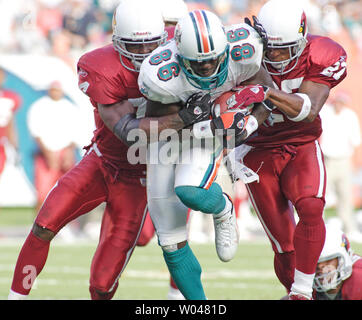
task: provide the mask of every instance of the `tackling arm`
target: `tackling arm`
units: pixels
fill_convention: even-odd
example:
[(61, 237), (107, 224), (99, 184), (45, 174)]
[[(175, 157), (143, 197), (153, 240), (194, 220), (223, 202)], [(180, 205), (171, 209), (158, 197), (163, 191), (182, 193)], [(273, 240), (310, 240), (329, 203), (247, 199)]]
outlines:
[[(102, 119), (106, 125), (117, 137), (128, 145), (133, 143), (133, 138), (130, 142), (127, 137), (131, 130), (138, 129), (147, 135), (147, 142), (150, 142), (151, 132), (151, 125), (153, 132), (156, 128), (158, 134), (165, 129), (173, 129), (178, 131), (195, 123), (209, 117), (211, 110), (211, 103), (209, 94), (196, 93), (188, 99), (185, 106), (181, 108), (181, 103), (166, 104), (162, 104), (158, 102), (148, 100), (146, 110), (146, 118), (137, 119), (135, 109), (131, 103), (127, 100), (108, 105), (98, 104), (98, 111)], [(157, 122), (157, 126), (152, 126), (152, 122)]]
[[(268, 118), (273, 107), (271, 103), (268, 101), (264, 101), (261, 103), (255, 103), (255, 104), (251, 113), (252, 117), (253, 115), (257, 121), (259, 126)], [(273, 82), (271, 77), (263, 67), (260, 67), (259, 71), (251, 78), (243, 82), (241, 85), (248, 85), (259, 84), (264, 85), (269, 87), (273, 87)], [(265, 100), (267, 99), (266, 97)]]
[(313, 122), (318, 115), (329, 95), (330, 89), (327, 85), (309, 81), (303, 81), (297, 93), (293, 94), (284, 92), (270, 87), (265, 97), (270, 100), (278, 109), (288, 116), (288, 118), (294, 121), (300, 121)]

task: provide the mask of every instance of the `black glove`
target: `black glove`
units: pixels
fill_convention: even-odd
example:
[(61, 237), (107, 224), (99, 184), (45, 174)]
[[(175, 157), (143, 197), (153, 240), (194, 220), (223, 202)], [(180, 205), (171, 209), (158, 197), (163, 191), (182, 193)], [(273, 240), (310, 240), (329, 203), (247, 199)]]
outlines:
[(268, 43), (268, 38), (267, 33), (262, 25), (258, 20), (256, 16), (252, 15), (253, 21), (253, 25), (248, 17), (244, 18), (244, 22), (254, 28), (257, 32), (261, 38), (263, 43), (263, 51), (266, 51)]
[(211, 112), (211, 107), (212, 103), (210, 94), (206, 94), (199, 92), (190, 96), (186, 102), (185, 106), (178, 113), (180, 117), (183, 121), (186, 127), (198, 122), (209, 119)]
[(245, 128), (245, 126), (248, 120), (248, 116), (241, 112), (235, 111), (231, 112), (227, 112), (212, 120), (212, 129), (215, 135), (222, 139), (223, 143), (223, 147), (228, 149), (232, 149), (239, 145), (243, 143), (247, 135)]

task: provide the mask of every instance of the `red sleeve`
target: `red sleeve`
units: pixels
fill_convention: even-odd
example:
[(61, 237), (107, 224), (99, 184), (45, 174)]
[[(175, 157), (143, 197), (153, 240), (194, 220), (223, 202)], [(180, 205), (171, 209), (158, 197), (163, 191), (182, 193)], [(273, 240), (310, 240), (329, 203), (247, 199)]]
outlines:
[(310, 66), (307, 74), (303, 79), (315, 82), (325, 84), (329, 87), (332, 88), (342, 81), (347, 76), (347, 55), (344, 49), (337, 43), (326, 37), (312, 37), (310, 41), (309, 66)]
[(20, 96), (16, 93), (12, 91), (9, 90), (5, 90), (5, 95), (8, 99), (9, 98), (14, 101), (14, 106), (12, 110), (14, 112), (18, 110), (22, 102), (22, 100)]
[(78, 87), (95, 102), (103, 104), (112, 104), (124, 100), (128, 98), (125, 86), (120, 82), (120, 78), (113, 74), (105, 75), (100, 67), (100, 64), (104, 64), (106, 60), (103, 56), (102, 59), (98, 60), (98, 64), (93, 63), (94, 58), (88, 59), (87, 54), (80, 58), (77, 66), (78, 74)]
[(353, 269), (352, 274), (349, 278), (344, 281), (342, 289), (342, 299), (345, 300), (362, 300), (362, 259), (358, 259), (353, 265)]
[(168, 37), (167, 40), (171, 40), (174, 36), (175, 28), (175, 26), (169, 26), (165, 28), (168, 33)]

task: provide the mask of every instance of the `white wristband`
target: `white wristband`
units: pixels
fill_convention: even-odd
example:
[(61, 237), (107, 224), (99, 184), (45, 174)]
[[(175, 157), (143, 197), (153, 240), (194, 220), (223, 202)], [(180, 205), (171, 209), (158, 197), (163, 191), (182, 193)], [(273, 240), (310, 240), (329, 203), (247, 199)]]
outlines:
[(291, 118), (287, 116), (289, 120), (296, 122), (302, 121), (303, 120), (308, 117), (309, 114), (311, 110), (311, 103), (310, 99), (308, 95), (303, 93), (294, 93), (297, 95), (301, 97), (304, 101), (301, 110), (297, 116), (293, 118)]
[(258, 129), (258, 122), (254, 115), (249, 115), (248, 118), (247, 122), (245, 126), (245, 129), (247, 133), (247, 136), (245, 137), (248, 137), (254, 132)]
[(210, 138), (214, 137), (210, 124), (211, 124), (211, 120), (206, 120), (194, 124), (193, 127), (192, 131), (195, 138), (199, 139), (206, 138)]

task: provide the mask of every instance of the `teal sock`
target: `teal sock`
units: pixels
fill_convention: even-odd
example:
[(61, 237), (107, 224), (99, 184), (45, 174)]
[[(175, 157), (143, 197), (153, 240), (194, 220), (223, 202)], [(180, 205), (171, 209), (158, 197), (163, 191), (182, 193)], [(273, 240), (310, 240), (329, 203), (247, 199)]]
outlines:
[(175, 188), (175, 192), (184, 205), (191, 209), (195, 211), (200, 211), (204, 213), (209, 213), (216, 214), (221, 212), (225, 208), (226, 202), (221, 188), (218, 184), (214, 182), (209, 189), (205, 189), (200, 187), (190, 186), (179, 186)]
[(173, 252), (169, 252), (163, 251), (164, 258), (169, 270), (169, 271), (177, 286), (181, 292), (187, 300), (206, 300), (206, 298), (201, 281), (201, 267), (199, 263), (188, 244), (187, 242), (185, 247)]

